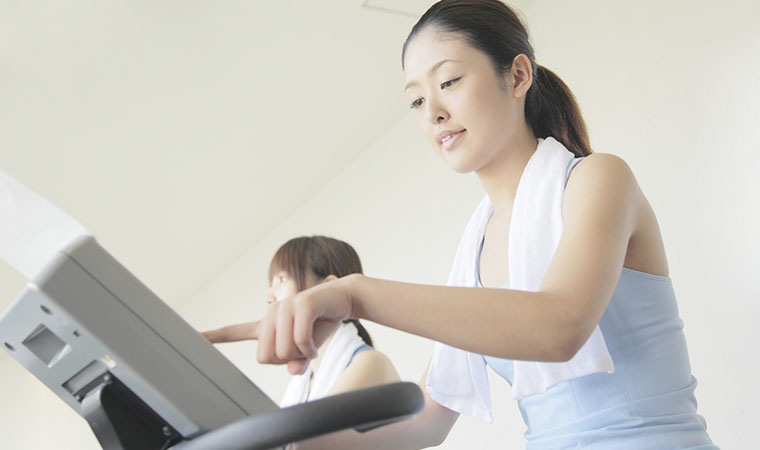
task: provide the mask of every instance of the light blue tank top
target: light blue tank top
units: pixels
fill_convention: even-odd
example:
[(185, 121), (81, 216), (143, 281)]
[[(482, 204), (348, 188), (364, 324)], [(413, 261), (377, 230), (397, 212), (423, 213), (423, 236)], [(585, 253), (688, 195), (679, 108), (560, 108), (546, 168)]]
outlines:
[[(695, 380), (691, 373), (684, 335), (670, 278), (663, 277), (623, 268), (615, 291), (599, 324), (615, 366), (614, 373), (599, 373), (561, 382), (543, 393), (529, 396), (517, 401), (526, 427), (527, 450), (567, 449), (687, 449), (716, 450), (707, 433), (705, 419), (696, 413)], [(511, 385), (513, 378), (513, 361), (485, 356), (486, 364)], [(568, 168), (568, 172), (581, 159), (575, 159)], [(479, 274), (479, 255), (476, 269)]]
[(373, 347), (365, 343), (361, 345), (361, 346), (357, 348), (351, 356), (348, 363), (347, 362), (346, 367), (352, 363), (354, 358), (357, 354), (367, 350), (371, 350), (374, 348)]

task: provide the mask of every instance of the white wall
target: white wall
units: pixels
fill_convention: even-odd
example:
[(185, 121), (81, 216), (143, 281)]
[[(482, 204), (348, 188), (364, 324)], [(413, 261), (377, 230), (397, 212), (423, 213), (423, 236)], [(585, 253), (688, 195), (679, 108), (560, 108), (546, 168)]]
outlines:
[[(719, 5), (706, 1), (676, 2), (647, 1), (630, 3), (598, 1), (539, 2), (527, 12), (540, 63), (555, 70), (574, 90), (583, 108), (596, 151), (615, 153), (628, 160), (657, 213), (665, 239), (694, 372), (699, 381), (696, 395), (714, 441), (724, 448), (747, 448), (750, 442), (743, 432), (757, 425), (759, 395), (752, 388), (758, 363), (752, 332), (760, 315), (760, 283), (756, 274), (760, 261), (760, 214), (760, 184), (760, 32), (753, 21), (760, 15), (757, 3), (734, 1)], [(304, 234), (326, 234), (347, 240), (358, 249), (369, 275), (417, 282), (444, 283), (460, 232), (481, 194), (475, 178), (449, 173), (428, 151), (409, 115), (362, 153), (332, 183), (295, 208), (291, 217), (257, 243), (182, 311), (199, 329), (262, 315), (266, 267), (273, 251), (288, 238)], [(462, 418), (442, 448), (521, 448), (523, 427), (506, 385), (493, 378), (496, 425), (487, 426)], [(431, 342), (370, 324), (380, 348), (392, 357), (404, 379), (416, 381), (428, 359)], [(278, 399), (288, 381), (283, 368), (259, 367), (254, 361), (255, 344), (249, 343), (223, 350), (272, 396)]]

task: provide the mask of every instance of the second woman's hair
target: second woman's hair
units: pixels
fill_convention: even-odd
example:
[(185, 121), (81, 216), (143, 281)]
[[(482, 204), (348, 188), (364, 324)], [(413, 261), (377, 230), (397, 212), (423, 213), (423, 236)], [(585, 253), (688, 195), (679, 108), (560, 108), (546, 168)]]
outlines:
[(586, 156), (592, 153), (585, 123), (573, 94), (564, 82), (552, 71), (536, 63), (533, 49), (529, 41), (527, 30), (516, 13), (507, 5), (498, 0), (441, 0), (430, 7), (414, 26), (404, 44), (402, 52), (402, 69), (408, 45), (417, 34), (428, 27), (433, 27), (441, 32), (460, 34), (469, 45), (484, 52), (490, 59), (497, 74), (502, 75), (509, 71), (516, 56), (524, 54), (529, 58), (533, 72), (533, 83), (526, 96), (525, 109), (526, 121), (537, 138), (554, 137), (576, 156)]
[[(309, 275), (313, 276), (316, 281), (321, 281), (331, 274), (339, 278), (354, 273), (363, 273), (361, 262), (357, 253), (351, 245), (343, 241), (325, 236), (304, 236), (291, 239), (281, 246), (274, 255), (269, 267), (269, 279), (271, 280), (277, 272), (282, 271), (293, 277), (298, 291), (306, 289)], [(352, 322), (356, 327), (360, 336), (368, 345), (372, 346), (372, 340), (366, 329), (354, 318), (343, 322)]]

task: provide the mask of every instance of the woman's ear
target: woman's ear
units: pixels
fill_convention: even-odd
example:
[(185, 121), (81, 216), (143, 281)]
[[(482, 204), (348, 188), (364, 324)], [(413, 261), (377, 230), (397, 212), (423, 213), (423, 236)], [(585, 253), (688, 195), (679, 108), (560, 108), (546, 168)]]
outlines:
[(330, 274), (321, 281), (321, 282), (325, 282), (334, 280), (338, 279), (338, 277), (332, 274)]
[(513, 60), (511, 69), (507, 75), (507, 82), (512, 88), (515, 97), (519, 98), (525, 96), (533, 81), (533, 74), (532, 65), (529, 58), (524, 54), (519, 54)]

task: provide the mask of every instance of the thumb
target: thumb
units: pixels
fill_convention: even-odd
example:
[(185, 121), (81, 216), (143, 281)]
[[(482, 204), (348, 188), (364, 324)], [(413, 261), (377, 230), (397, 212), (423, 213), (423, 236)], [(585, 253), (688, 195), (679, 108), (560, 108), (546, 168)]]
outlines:
[(297, 360), (291, 360), (287, 362), (288, 372), (292, 375), (296, 375), (303, 374), (307, 368), (310, 360), (302, 359)]

